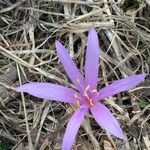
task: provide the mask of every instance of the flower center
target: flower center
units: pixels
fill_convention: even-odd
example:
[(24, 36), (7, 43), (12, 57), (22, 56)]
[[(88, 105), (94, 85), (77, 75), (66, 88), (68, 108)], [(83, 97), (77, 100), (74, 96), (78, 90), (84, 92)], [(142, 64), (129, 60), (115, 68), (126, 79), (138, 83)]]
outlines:
[[(90, 105), (91, 106), (95, 105), (94, 104), (93, 97), (92, 99), (93, 95), (93, 94), (97, 94), (97, 89), (92, 90), (90, 89), (90, 85), (87, 85), (84, 89), (83, 86), (81, 84), (79, 79), (77, 79), (77, 81), (83, 90), (84, 91), (82, 96), (81, 94), (81, 98), (77, 93), (74, 94), (74, 98), (77, 99), (76, 105), (78, 106), (76, 107), (80, 107), (81, 105), (81, 103)], [(86, 101), (83, 101), (84, 100)]]

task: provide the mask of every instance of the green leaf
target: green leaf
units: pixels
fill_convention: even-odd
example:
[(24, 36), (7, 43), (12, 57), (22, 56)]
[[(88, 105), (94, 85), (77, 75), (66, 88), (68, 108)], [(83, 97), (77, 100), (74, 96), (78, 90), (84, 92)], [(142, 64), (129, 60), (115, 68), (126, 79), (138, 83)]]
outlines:
[(10, 150), (10, 145), (9, 141), (5, 139), (1, 139), (0, 142), (0, 150)]
[(141, 109), (145, 108), (149, 103), (147, 100), (143, 99), (139, 101), (138, 104)]

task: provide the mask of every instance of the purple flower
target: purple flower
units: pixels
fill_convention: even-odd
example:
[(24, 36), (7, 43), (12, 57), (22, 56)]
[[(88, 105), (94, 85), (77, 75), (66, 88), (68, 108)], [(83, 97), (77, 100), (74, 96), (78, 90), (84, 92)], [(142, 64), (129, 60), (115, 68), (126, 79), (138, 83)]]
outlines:
[(94, 118), (100, 126), (118, 138), (123, 139), (124, 137), (123, 132), (119, 124), (107, 107), (102, 104), (101, 100), (119, 93), (120, 92), (130, 89), (134, 87), (144, 80), (146, 74), (142, 74), (136, 75), (119, 80), (115, 81), (111, 84), (103, 88), (99, 91), (96, 90), (98, 78), (98, 72), (99, 56), (100, 50), (98, 38), (97, 33), (93, 27), (89, 32), (87, 44), (86, 56), (85, 67), (85, 79), (78, 69), (69, 55), (67, 51), (63, 45), (58, 41), (56, 41), (56, 49), (60, 60), (63, 65), (68, 76), (74, 84), (76, 88), (76, 90), (71, 89), (67, 87), (60, 85), (48, 83), (35, 83), (33, 82), (25, 84), (16, 88), (18, 92), (19, 91), (26, 92), (34, 96), (48, 100), (55, 100), (63, 102), (67, 102), (75, 104), (78, 107), (76, 111), (70, 119), (68, 123), (66, 131), (63, 140), (62, 146), (62, 150), (70, 150), (73, 144), (79, 128), (84, 119), (84, 116), (88, 113), (89, 109)]

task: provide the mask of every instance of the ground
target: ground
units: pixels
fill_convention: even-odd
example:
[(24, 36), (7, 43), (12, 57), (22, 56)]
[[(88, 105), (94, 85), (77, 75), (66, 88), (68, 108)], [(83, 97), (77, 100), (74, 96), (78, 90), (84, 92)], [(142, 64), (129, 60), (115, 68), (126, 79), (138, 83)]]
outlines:
[(71, 0), (2, 0), (0, 3), (0, 150), (30, 150), (34, 149), (41, 150), (58, 150), (60, 149), (63, 136), (67, 123), (73, 112), (72, 106), (68, 104), (51, 101), (44, 101), (27, 94), (21, 94), (15, 91), (15, 87), (21, 84), (32, 81), (41, 82), (47, 82), (56, 83), (72, 87), (72, 84), (67, 77), (62, 65), (57, 57), (54, 43), (56, 39), (60, 41), (67, 47), (70, 54), (80, 70), (84, 73), (84, 58), (86, 46), (87, 34), (90, 28), (94, 26), (97, 31), (101, 48), (99, 71), (99, 80), (98, 89), (109, 84), (115, 80), (131, 75), (145, 72), (148, 75), (145, 81), (135, 88), (109, 98), (107, 101), (103, 101), (110, 109), (119, 122), (126, 136), (126, 140), (120, 140), (112, 136), (98, 126), (90, 114), (85, 118), (85, 121), (79, 131), (73, 149), (82, 150), (146, 150), (150, 149), (150, 81), (149, 73), (150, 67), (150, 0), (136, 0), (132, 1), (126, 0), (86, 0), (79, 0), (75, 1)]

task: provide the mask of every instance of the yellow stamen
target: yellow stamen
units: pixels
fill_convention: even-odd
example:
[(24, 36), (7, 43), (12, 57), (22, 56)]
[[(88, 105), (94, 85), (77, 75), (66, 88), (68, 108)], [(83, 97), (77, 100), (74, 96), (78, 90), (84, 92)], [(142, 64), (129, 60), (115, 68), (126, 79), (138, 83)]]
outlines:
[(97, 89), (95, 89), (91, 91), (93, 92), (91, 93), (97, 93)]
[(95, 105), (93, 104), (93, 100), (91, 99), (89, 99), (89, 102), (91, 106)]
[(76, 102), (77, 107), (80, 107), (81, 106), (79, 101)]
[(83, 95), (87, 97), (89, 100), (89, 97), (87, 93), (85, 91)]
[(74, 93), (74, 98), (78, 98), (78, 97), (77, 93)]
[(87, 93), (82, 94), (85, 96), (87, 96)]
[(80, 83), (80, 81), (81, 80), (77, 79), (77, 82)]
[(74, 93), (74, 98), (81, 100), (83, 99), (76, 94), (78, 93)]
[(90, 85), (88, 85), (85, 89), (85, 91), (89, 90), (90, 89)]
[(84, 89), (79, 79), (77, 79), (77, 81), (82, 90)]

